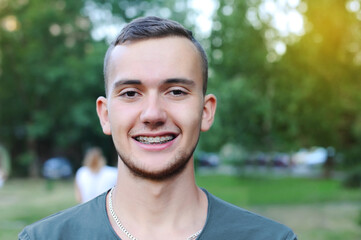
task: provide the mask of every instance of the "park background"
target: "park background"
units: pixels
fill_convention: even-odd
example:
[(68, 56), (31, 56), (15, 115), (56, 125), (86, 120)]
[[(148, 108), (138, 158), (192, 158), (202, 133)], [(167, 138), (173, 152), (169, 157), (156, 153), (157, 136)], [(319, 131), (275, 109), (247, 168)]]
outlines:
[[(10, 163), (6, 170), (10, 175), (0, 191), (0, 239), (13, 239), (24, 226), (57, 211), (76, 204), (71, 179), (50, 184), (42, 178), (42, 167), (47, 159), (59, 156), (69, 159), (74, 171), (80, 166), (86, 149), (93, 146), (101, 146), (111, 166), (116, 164), (116, 155), (110, 138), (103, 135), (95, 111), (95, 99), (104, 93), (102, 67), (104, 54), (110, 41), (126, 22), (140, 16), (153, 15), (174, 19), (191, 29), (207, 51), (210, 63), (208, 92), (217, 95), (218, 107), (214, 125), (210, 131), (202, 135), (196, 154), (213, 153), (219, 157), (220, 163), (204, 172), (201, 166), (197, 172), (197, 182), (218, 196), (238, 205), (275, 219), (292, 227), (301, 239), (361, 239), (361, 233), (361, 161), (361, 0), (176, 0), (78, 0), (0, 0), (0, 145), (7, 150)], [(309, 174), (295, 176), (292, 164), (278, 168), (271, 166), (272, 160), (279, 152), (289, 157), (303, 149), (309, 150), (315, 147), (332, 149), (332, 162), (326, 172), (324, 166), (313, 166)], [(262, 167), (256, 161), (262, 155)]]

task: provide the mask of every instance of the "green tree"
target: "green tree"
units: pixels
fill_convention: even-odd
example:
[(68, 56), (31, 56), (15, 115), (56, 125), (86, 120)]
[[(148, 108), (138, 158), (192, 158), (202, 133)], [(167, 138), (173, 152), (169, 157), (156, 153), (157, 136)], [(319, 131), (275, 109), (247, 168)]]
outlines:
[(278, 125), (284, 127), (284, 140), (297, 139), (298, 144), (306, 146), (318, 145), (327, 146), (331, 145), (348, 154), (351, 160), (356, 161), (355, 156), (360, 155), (360, 119), (361, 110), (359, 89), (361, 89), (360, 67), (361, 63), (361, 46), (360, 42), (361, 34), (360, 8), (350, 8), (351, 3), (360, 5), (360, 1), (319, 0), (321, 1), (304, 1), (309, 9), (305, 12), (306, 26), (306, 34), (296, 43), (289, 46), (285, 55), (276, 67), (277, 97), (280, 115), (276, 120)]
[(110, 25), (120, 26), (136, 17), (150, 14), (173, 18), (191, 26), (186, 15), (188, 14), (186, 1), (162, 1), (158, 0), (148, 1), (132, 1), (128, 0), (116, 1), (109, 1), (97, 0), (92, 1), (52, 0), (48, 1), (36, 0), (2, 0), (0, 5), (0, 142), (10, 151), (13, 161), (14, 173), (18, 175), (38, 175), (41, 163), (50, 157), (57, 155), (64, 155), (72, 160), (74, 167), (79, 166), (82, 159), (82, 154), (86, 148), (92, 145), (102, 146), (111, 162), (115, 158), (115, 154), (110, 137), (104, 136), (99, 125), (95, 110), (95, 101), (97, 97), (104, 94), (102, 66), (107, 44), (106, 36), (94, 38), (96, 30), (102, 29), (106, 30)]
[(19, 169), (31, 166), (34, 175), (38, 174), (39, 165), (41, 160), (52, 155), (57, 150), (63, 152), (68, 146), (78, 145), (80, 140), (85, 140), (90, 135), (94, 135), (98, 132), (92, 127), (95, 123), (94, 106), (88, 100), (101, 93), (102, 85), (100, 79), (102, 78), (101, 55), (104, 46), (94, 45), (90, 36), (91, 24), (88, 18), (80, 13), (83, 6), (83, 1), (3, 1), (0, 17), (3, 22), (0, 41), (1, 51), (1, 68), (0, 97), (1, 107), (0, 111), (1, 133), (1, 139), (11, 150), (12, 154), (16, 155), (15, 167)]
[[(210, 133), (218, 138), (211, 137), (202, 141), (203, 147), (211, 149), (220, 148), (225, 142), (234, 142), (250, 149), (292, 151), (302, 147), (321, 146), (334, 146), (337, 151), (346, 153), (350, 161), (356, 162), (360, 153), (361, 124), (360, 117), (360, 82), (361, 48), (360, 40), (361, 34), (361, 13), (359, 0), (322, 0), (318, 1), (306, 0), (301, 2), (299, 9), (307, 9), (302, 12), (305, 20), (305, 32), (302, 36), (282, 35), (260, 12), (260, 7), (265, 1), (242, 1), (220, 0), (213, 26), (210, 53), (212, 74), (209, 87), (218, 95), (219, 105), (214, 131)], [(277, 55), (270, 47), (276, 40), (288, 46), (284, 55)]]
[(255, 29), (247, 18), (247, 14), (248, 10), (251, 5), (250, 1), (237, 1), (221, 0), (216, 14), (210, 39), (211, 39), (210, 55), (211, 71), (210, 87), (211, 91), (216, 93), (218, 100), (218, 108), (214, 128), (209, 134), (217, 135), (217, 138), (209, 138), (202, 140), (202, 144), (211, 149), (219, 148), (224, 144), (228, 142), (234, 142), (245, 146), (250, 149), (254, 148), (258, 148), (262, 145), (265, 149), (269, 148), (271, 144), (269, 137), (271, 125), (270, 121), (271, 107), (269, 100), (271, 96), (269, 77), (269, 73), (266, 60), (267, 50), (263, 33), (264, 29)]

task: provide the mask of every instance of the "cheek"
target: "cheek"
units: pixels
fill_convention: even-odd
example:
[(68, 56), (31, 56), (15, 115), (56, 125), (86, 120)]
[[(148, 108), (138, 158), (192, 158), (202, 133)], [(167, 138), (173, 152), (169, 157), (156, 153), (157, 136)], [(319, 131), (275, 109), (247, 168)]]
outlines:
[(175, 107), (173, 108), (171, 113), (176, 124), (184, 131), (190, 131), (187, 133), (191, 135), (198, 134), (198, 131), (200, 131), (201, 117), (201, 112), (197, 106), (196, 105), (188, 106), (181, 106)]
[(136, 119), (138, 115), (135, 109), (137, 108), (127, 107), (112, 107), (111, 110), (109, 118), (112, 133), (117, 133), (120, 131), (129, 131), (130, 127), (134, 124)]

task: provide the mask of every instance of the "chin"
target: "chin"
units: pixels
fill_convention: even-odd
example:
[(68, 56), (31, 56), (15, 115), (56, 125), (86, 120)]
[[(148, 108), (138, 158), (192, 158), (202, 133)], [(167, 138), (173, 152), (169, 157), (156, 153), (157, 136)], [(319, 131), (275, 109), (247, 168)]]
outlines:
[(165, 181), (173, 178), (181, 174), (188, 165), (192, 158), (193, 151), (187, 154), (183, 153), (178, 155), (170, 164), (161, 169), (151, 169), (144, 166), (140, 167), (133, 163), (135, 162), (127, 158), (122, 157), (119, 155), (121, 159), (128, 169), (135, 177), (147, 180), (156, 181)]

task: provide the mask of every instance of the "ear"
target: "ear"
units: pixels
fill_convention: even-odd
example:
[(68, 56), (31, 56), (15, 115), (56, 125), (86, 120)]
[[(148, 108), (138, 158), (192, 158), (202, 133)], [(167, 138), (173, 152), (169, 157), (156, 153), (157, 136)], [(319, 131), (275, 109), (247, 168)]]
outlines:
[(100, 122), (103, 132), (107, 135), (111, 135), (111, 132), (109, 120), (109, 114), (107, 106), (107, 99), (104, 97), (99, 97), (96, 102), (96, 108), (97, 112)]
[(205, 96), (204, 103), (202, 119), (201, 126), (201, 131), (203, 131), (204, 132), (209, 130), (213, 123), (216, 110), (217, 101), (216, 97), (212, 94), (209, 94)]

